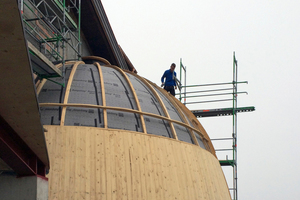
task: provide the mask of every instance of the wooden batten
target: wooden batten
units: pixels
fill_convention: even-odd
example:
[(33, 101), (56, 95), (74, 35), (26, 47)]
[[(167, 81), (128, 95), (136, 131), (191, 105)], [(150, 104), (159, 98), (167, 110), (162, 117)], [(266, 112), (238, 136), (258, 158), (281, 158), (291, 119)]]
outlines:
[[(84, 62), (80, 61), (79, 61), (75, 63), (71, 71), (67, 85), (66, 90), (65, 96), (64, 99), (64, 104), (67, 104), (68, 103), (68, 99), (69, 97), (70, 91), (74, 76), (76, 72), (76, 70), (79, 64), (85, 64)], [(64, 124), (66, 111), (66, 107), (63, 107), (61, 117), (61, 125), (63, 126)]]
[[(98, 69), (100, 78), (101, 89), (102, 97), (102, 102), (104, 103), (102, 103), (105, 108), (106, 104), (105, 91), (104, 83), (104, 80), (102, 70), (100, 64), (96, 62), (96, 63), (93, 64), (96, 65)], [(103, 109), (104, 123), (104, 128), (107, 128), (108, 127), (107, 116), (107, 110), (105, 109)]]
[(170, 123), (175, 123), (187, 128), (191, 129), (199, 134), (201, 134), (199, 130), (193, 127), (192, 127), (188, 124), (184, 123), (180, 121), (174, 120), (170, 118), (155, 114), (146, 112), (143, 112), (136, 110), (125, 108), (119, 107), (105, 106), (88, 104), (84, 104), (70, 103), (66, 104), (62, 103), (39, 103), (40, 107), (50, 107), (54, 106), (55, 107), (60, 106), (64, 108), (69, 107), (79, 107), (92, 108), (96, 108), (112, 110), (127, 112), (134, 113), (141, 115), (144, 115), (160, 119), (168, 121)]
[(94, 60), (102, 62), (106, 64), (107, 65), (111, 65), (111, 63), (107, 60), (101, 57), (93, 56), (85, 56), (87, 57), (82, 57), (82, 59), (83, 61), (88, 60)]

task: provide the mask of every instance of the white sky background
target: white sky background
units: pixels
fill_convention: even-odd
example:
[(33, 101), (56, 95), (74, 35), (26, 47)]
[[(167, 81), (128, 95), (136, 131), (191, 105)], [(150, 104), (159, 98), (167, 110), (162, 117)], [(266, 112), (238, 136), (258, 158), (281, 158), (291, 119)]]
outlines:
[[(239, 86), (239, 91), (247, 91), (248, 95), (244, 94), (238, 95), (238, 107), (255, 106), (256, 111), (238, 114), (238, 194), (240, 200), (268, 199), (273, 200), (292, 199), (300, 199), (300, 167), (299, 143), (300, 139), (299, 106), (300, 92), (299, 88), (300, 66), (300, 1), (292, 0), (259, 0), (245, 1), (229, 0), (225, 1), (217, 0), (206, 1), (202, 0), (154, 0), (150, 1), (134, 0), (101, 0), (117, 40), (137, 70), (139, 75), (144, 77), (159, 85), (162, 74), (173, 62), (177, 64), (176, 70), (178, 78), (180, 57), (187, 68), (187, 85), (227, 82), (232, 82), (232, 59), (234, 50), (238, 61), (238, 80), (250, 82)], [(232, 128), (232, 117), (214, 117), (199, 119), (211, 138), (226, 137), (231, 136)], [(231, 102), (226, 103), (195, 104), (187, 107), (191, 109), (201, 109), (231, 107)]]

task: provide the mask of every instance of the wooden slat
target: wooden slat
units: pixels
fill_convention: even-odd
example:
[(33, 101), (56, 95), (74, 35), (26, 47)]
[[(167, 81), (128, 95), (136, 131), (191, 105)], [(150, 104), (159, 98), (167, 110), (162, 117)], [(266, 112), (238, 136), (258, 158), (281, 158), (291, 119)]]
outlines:
[(48, 58), (44, 55), (32, 44), (28, 41), (27, 42), (28, 48), (38, 57), (46, 64), (47, 64), (47, 66), (60, 76), (62, 76), (62, 72), (51, 62), (50, 62)]
[(93, 56), (84, 56), (86, 57), (82, 57), (83, 62), (84, 61), (89, 60), (94, 60), (102, 62), (106, 64), (107, 65), (111, 65), (111, 63), (107, 60), (101, 57)]
[[(96, 65), (98, 69), (100, 78), (101, 91), (102, 97), (102, 105), (105, 106), (106, 106), (106, 100), (105, 93), (104, 80), (102, 70), (100, 64), (96, 62), (96, 63), (93, 64)], [(108, 127), (107, 116), (107, 110), (105, 109), (103, 109), (103, 114), (104, 128), (107, 128)]]
[[(64, 99), (64, 104), (68, 103), (69, 94), (70, 94), (71, 87), (75, 73), (76, 73), (76, 70), (79, 64), (84, 64), (84, 62), (80, 61), (79, 61), (75, 63), (71, 71), (67, 85)], [(66, 107), (63, 107), (61, 117), (61, 126), (65, 125), (64, 124), (66, 111)]]
[[(133, 94), (134, 98), (136, 102), (137, 107), (139, 111), (142, 111), (141, 108), (139, 101), (134, 88), (131, 83), (128, 77), (124, 72), (123, 70), (122, 70), (118, 67), (112, 65), (109, 67), (111, 67), (119, 72), (124, 77), (128, 84)], [(143, 115), (140, 115), (140, 117), (142, 128), (144, 133), (147, 133), (144, 119)]]
[[(44, 85), (47, 81), (47, 79), (43, 78), (45, 79), (42, 79), (37, 85), (36, 83), (36, 88), (37, 88), (36, 90), (38, 96), (40, 92)], [(64, 64), (67, 65), (72, 65), (76, 63), (76, 61), (68, 61)], [(55, 66), (55, 67), (59, 69), (60, 68), (62, 67), (62, 63), (59, 64)]]

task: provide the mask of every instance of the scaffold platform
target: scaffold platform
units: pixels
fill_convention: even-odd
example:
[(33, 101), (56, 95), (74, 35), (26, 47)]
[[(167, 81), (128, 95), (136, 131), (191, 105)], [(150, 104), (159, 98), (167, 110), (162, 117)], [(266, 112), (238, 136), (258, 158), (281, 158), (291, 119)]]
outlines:
[[(197, 117), (209, 117), (220, 116), (224, 116), (228, 115), (228, 116), (233, 114), (233, 108), (221, 108), (219, 109), (214, 109), (196, 110), (191, 110), (192, 113)], [(255, 107), (253, 106), (249, 107), (244, 107), (236, 108), (235, 110), (237, 113), (242, 112), (248, 112), (255, 111)]]

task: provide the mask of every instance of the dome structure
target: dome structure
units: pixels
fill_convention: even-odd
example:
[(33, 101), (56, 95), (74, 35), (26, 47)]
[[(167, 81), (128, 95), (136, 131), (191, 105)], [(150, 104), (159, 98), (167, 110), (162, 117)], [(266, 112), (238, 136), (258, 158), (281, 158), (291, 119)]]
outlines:
[[(174, 97), (153, 83), (133, 73), (111, 65), (105, 59), (97, 57), (85, 57), (82, 61), (66, 63), (64, 72), (65, 80), (59, 79), (41, 82), (37, 89), (42, 122), (46, 130), (46, 137), (50, 159), (49, 188), (49, 199), (77, 199), (81, 197), (94, 199), (115, 197), (117, 199), (189, 199), (230, 199), (227, 185), (210, 140), (203, 127), (190, 111)], [(216, 183), (212, 190), (208, 184)], [(194, 194), (188, 194), (192, 188)]]
[[(44, 84), (39, 94), (39, 100), (41, 107), (42, 124), (47, 125), (82, 126), (128, 130), (167, 137), (197, 145), (212, 152), (208, 136), (192, 114), (185, 109), (177, 100), (151, 82), (128, 71), (126, 72), (115, 66), (110, 65), (105, 59), (96, 57), (86, 57), (84, 62), (71, 63), (66, 65), (65, 70), (66, 88), (57, 83), (63, 81), (58, 77), (54, 82), (48, 81)], [(95, 62), (95, 64), (85, 64)]]

